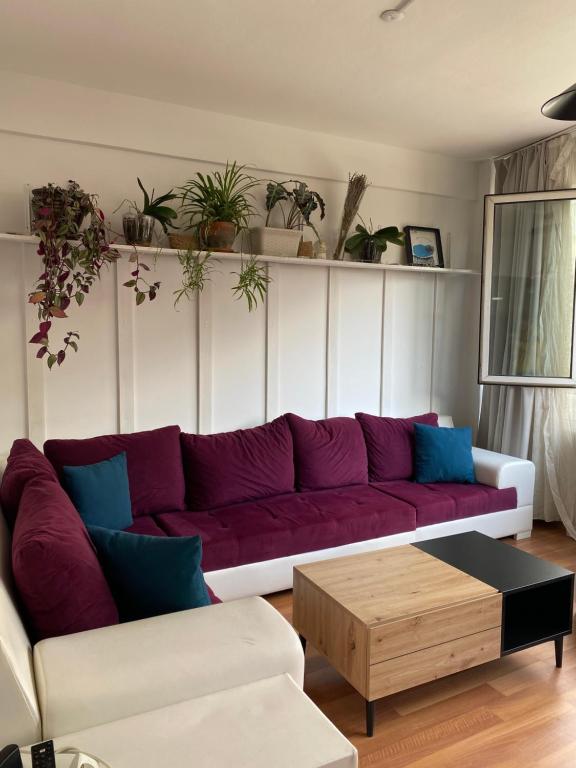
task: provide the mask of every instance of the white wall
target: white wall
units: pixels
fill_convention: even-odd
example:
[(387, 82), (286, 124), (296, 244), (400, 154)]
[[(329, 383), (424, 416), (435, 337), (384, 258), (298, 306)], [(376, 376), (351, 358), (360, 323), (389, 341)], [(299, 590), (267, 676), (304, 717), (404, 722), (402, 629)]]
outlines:
[[(229, 270), (223, 267), (199, 302), (172, 307), (172, 292), (178, 285), (178, 266), (173, 256), (161, 255), (156, 269), (163, 286), (155, 303), (134, 309), (129, 292), (116, 287), (126, 265), (110, 270), (68, 325), (82, 334), (80, 352), (51, 374), (29, 356), (25, 341), (36, 319), (24, 299), (39, 268), (32, 247), (0, 242), (0, 344), (2, 363), (0, 402), (0, 453), (18, 436), (84, 435), (177, 422), (185, 429), (212, 431), (252, 425), (290, 408), (311, 417), (365, 410), (407, 414), (433, 407), (454, 414), (459, 422), (475, 423), (477, 404), (476, 376), (478, 279), (337, 268), (275, 265), (268, 304), (252, 315), (231, 299)], [(465, 161), (277, 126), (20, 76), (0, 74), (0, 231), (22, 232), (24, 223), (23, 184), (76, 179), (88, 190), (100, 193), (102, 206), (109, 214), (124, 198), (136, 196), (136, 175), (161, 192), (181, 183), (197, 170), (211, 171), (228, 158), (251, 164), (253, 174), (262, 178), (300, 176), (326, 197), (328, 215), (321, 229), (330, 246), (335, 242), (348, 171), (365, 171), (372, 182), (361, 211), (376, 224), (440, 226), (447, 258), (453, 267), (478, 268), (477, 165)], [(402, 250), (392, 247), (386, 256), (391, 263), (403, 260)], [(112, 217), (118, 229), (120, 213)]]

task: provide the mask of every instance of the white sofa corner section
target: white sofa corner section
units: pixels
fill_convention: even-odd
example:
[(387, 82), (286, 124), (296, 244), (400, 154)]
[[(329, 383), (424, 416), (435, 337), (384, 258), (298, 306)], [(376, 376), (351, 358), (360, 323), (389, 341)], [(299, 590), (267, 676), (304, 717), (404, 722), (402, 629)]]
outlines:
[(97, 755), (114, 768), (158, 768), (163, 765), (172, 768), (249, 768), (357, 768), (358, 758), (356, 749), (302, 692), (289, 675), (284, 674), (260, 680), (79, 732), (69, 734), (54, 741), (56, 749), (77, 744), (86, 752)]
[(34, 663), (44, 739), (86, 729), (266, 678), (287, 673), (300, 688), (303, 684), (304, 656), (297, 635), (285, 619), (261, 597), (245, 599), (45, 640), (34, 646)]
[(510, 487), (515, 487), (517, 492), (517, 507), (533, 506), (533, 502), (535, 475), (535, 465), (531, 461), (475, 447), (472, 450), (473, 454), (475, 474), (478, 482), (500, 489)]

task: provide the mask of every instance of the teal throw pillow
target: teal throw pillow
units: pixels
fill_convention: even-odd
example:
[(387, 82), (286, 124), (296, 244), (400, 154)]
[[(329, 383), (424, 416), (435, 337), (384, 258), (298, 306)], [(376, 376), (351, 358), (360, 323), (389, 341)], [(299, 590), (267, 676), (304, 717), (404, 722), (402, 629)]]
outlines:
[(132, 525), (133, 521), (127, 467), (126, 453), (122, 452), (114, 457), (97, 463), (80, 466), (64, 466), (62, 470), (64, 487), (86, 525), (94, 525), (117, 530), (122, 530)]
[(414, 480), (419, 483), (453, 482), (458, 483), (476, 483), (472, 451), (472, 431), (470, 427), (458, 428), (449, 428), (435, 427), (414, 423)]
[(88, 531), (97, 551), (99, 559), (118, 607), (121, 621), (130, 621), (203, 606), (211, 604), (201, 567), (202, 549), (200, 536), (172, 538), (137, 534), (89, 526)]

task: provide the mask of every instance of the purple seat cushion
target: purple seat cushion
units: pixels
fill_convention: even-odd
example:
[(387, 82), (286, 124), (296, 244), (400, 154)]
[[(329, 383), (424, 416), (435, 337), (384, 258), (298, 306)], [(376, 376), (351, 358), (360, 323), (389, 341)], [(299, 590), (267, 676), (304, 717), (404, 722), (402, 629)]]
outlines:
[(416, 529), (416, 517), (414, 507), (364, 484), (337, 489), (291, 494), (231, 506), (206, 512), (182, 512), (162, 514), (156, 517), (158, 524), (171, 536), (201, 535), (203, 544), (203, 571), (209, 571), (324, 549)]
[(62, 467), (92, 464), (108, 459), (122, 452), (126, 451), (129, 483), (133, 517), (177, 509), (185, 509), (185, 486), (179, 438), (181, 429), (177, 426), (171, 426), (158, 429), (128, 434), (109, 435), (86, 439), (48, 440), (44, 445), (45, 454), (62, 477)]
[(420, 484), (408, 481), (390, 481), (385, 483), (379, 483), (372, 486), (384, 493), (412, 505), (416, 511), (417, 528), (419, 527), (516, 508), (516, 488), (499, 489), (480, 484), (473, 485), (448, 483)]
[(294, 442), (294, 456), (297, 488), (302, 491), (309, 491), (343, 487), (349, 485), (368, 483), (368, 469), (366, 449), (360, 425), (355, 419), (347, 417), (336, 417), (316, 421), (305, 419), (289, 412), (287, 416)]
[(78, 632), (119, 623), (117, 608), (84, 525), (71, 501), (57, 481), (38, 478), (28, 482), (24, 488), (12, 539), (12, 562), (15, 585), (27, 616), (29, 626), (35, 640)]
[(12, 446), (0, 487), (0, 504), (10, 530), (13, 530), (18, 509), (24, 488), (28, 481), (34, 478), (40, 478), (57, 481), (57, 477), (54, 468), (41, 451), (36, 448), (32, 442), (26, 439), (16, 439)]
[(267, 424), (250, 429), (209, 435), (182, 434), (181, 439), (187, 489), (187, 498), (190, 509), (205, 510), (249, 500), (264, 498), (294, 491), (293, 447), (291, 434), (285, 417), (281, 417)]
[(402, 480), (411, 478), (413, 474), (414, 452), (414, 422), (438, 427), (438, 415), (434, 413), (429, 413), (407, 418), (381, 417), (363, 413), (356, 413), (356, 418), (361, 426), (367, 448), (369, 475), (370, 482), (383, 482), (391, 480)]

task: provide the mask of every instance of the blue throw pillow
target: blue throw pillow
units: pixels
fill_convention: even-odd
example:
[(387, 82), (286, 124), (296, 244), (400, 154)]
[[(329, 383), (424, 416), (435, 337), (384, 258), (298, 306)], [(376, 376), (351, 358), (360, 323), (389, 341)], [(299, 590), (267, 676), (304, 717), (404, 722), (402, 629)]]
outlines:
[(200, 536), (172, 538), (137, 534), (89, 526), (88, 531), (95, 546), (103, 569), (118, 607), (121, 621), (130, 621), (203, 606), (211, 604), (201, 568), (202, 547)]
[(133, 521), (127, 469), (127, 453), (123, 452), (113, 457), (97, 463), (81, 466), (66, 466), (62, 467), (63, 477), (63, 484), (73, 503), (86, 525), (94, 525), (117, 530), (122, 530), (132, 525)]
[(460, 483), (476, 483), (472, 453), (472, 431), (470, 427), (458, 428), (447, 428), (435, 427), (414, 423), (414, 480), (419, 483), (451, 482)]

